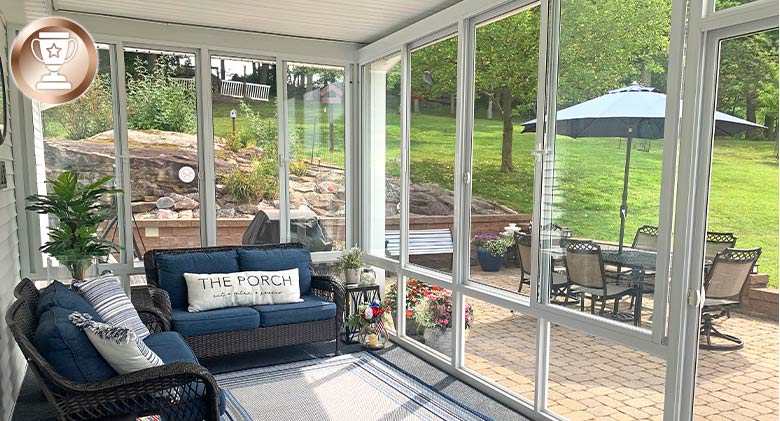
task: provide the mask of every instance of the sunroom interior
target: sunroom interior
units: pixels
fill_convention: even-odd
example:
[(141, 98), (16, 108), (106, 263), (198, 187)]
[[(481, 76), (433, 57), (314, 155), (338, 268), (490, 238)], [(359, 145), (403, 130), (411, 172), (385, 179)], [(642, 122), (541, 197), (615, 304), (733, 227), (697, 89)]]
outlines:
[[(560, 0), (298, 1), (0, 0), (4, 140), (0, 145), (0, 419), (304, 419), (445, 419), (776, 420), (778, 416), (778, 8), (775, 0)], [(311, 273), (334, 281), (336, 337), (314, 345), (284, 338), (288, 331), (274, 330), (282, 347), (235, 348), (218, 356), (200, 350), (181, 332), (221, 392), (213, 400), (228, 406), (220, 415), (125, 407), (110, 415), (103, 404), (78, 396), (81, 413), (56, 374), (47, 373), (22, 345), (16, 312), (23, 283), (42, 291), (56, 280), (67, 285), (76, 275), (52, 253), (41, 252), (58, 220), (29, 208), (37, 195), (52, 195), (51, 181), (65, 173), (75, 173), (84, 184), (101, 180), (110, 189), (99, 199), (107, 211), (93, 235), (117, 246), (86, 268), (85, 279), (114, 275), (128, 296), (159, 285), (148, 277), (154, 251), (302, 243), (310, 254)], [(97, 51), (97, 73), (88, 91), (74, 101), (52, 106), (29, 98), (17, 87), (10, 66), (10, 49), (22, 28), (41, 17), (69, 18), (89, 31)], [(379, 334), (348, 324), (375, 300), (381, 309)], [(167, 386), (166, 408), (181, 404), (187, 392)], [(103, 399), (96, 384), (64, 382)], [(355, 269), (343, 263), (360, 248), (362, 261)], [(161, 330), (176, 330), (177, 318), (164, 315)], [(137, 391), (157, 403), (162, 392)], [(368, 382), (350, 366), (372, 373)]]

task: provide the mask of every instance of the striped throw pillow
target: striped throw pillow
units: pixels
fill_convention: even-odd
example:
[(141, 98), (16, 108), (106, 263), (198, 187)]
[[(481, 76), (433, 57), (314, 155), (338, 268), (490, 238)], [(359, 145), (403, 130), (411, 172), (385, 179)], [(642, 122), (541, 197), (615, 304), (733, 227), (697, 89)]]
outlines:
[(74, 282), (73, 286), (92, 306), (105, 323), (117, 326), (127, 326), (133, 330), (140, 340), (150, 335), (148, 328), (144, 325), (131, 301), (121, 286), (117, 277), (112, 274), (107, 274), (93, 280), (84, 282)]
[(161, 358), (153, 351), (146, 346), (143, 340), (139, 339), (133, 330), (126, 326), (117, 326), (93, 321), (89, 314), (74, 312), (68, 317), (76, 327), (83, 329), (92, 344), (111, 367), (119, 374), (127, 374), (148, 368), (160, 366), (164, 364)]

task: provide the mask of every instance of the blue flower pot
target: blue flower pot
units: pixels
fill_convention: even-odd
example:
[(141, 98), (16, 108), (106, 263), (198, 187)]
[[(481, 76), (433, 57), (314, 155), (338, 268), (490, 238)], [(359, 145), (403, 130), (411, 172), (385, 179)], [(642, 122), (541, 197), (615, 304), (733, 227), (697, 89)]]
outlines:
[(478, 247), (477, 250), (477, 254), (480, 265), (483, 272), (497, 272), (501, 269), (506, 253), (500, 256), (494, 256), (485, 248)]

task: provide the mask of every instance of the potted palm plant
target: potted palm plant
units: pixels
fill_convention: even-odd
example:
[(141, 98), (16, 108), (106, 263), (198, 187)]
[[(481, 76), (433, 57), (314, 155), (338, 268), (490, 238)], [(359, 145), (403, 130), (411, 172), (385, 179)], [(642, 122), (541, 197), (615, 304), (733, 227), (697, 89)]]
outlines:
[(56, 222), (49, 225), (49, 240), (41, 246), (40, 250), (54, 257), (70, 271), (74, 280), (82, 281), (87, 270), (97, 259), (106, 257), (110, 252), (120, 250), (116, 244), (97, 235), (98, 226), (111, 217), (111, 206), (100, 200), (106, 196), (121, 192), (121, 190), (102, 187), (113, 178), (105, 177), (90, 184), (80, 184), (76, 172), (65, 171), (55, 178), (45, 181), (49, 185), (48, 194), (27, 196), (28, 205), (27, 210), (53, 217)]

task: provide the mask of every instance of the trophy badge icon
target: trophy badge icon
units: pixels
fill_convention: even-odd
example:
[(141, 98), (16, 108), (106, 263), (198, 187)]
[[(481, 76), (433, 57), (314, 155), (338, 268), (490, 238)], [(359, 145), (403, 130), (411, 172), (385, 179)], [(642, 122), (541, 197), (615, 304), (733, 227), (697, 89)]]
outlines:
[(44, 64), (50, 72), (48, 75), (43, 75), (41, 79), (36, 85), (36, 89), (43, 90), (69, 90), (72, 86), (65, 76), (58, 73), (64, 64), (69, 62), (75, 57), (78, 47), (77, 39), (71, 38), (70, 32), (46, 32), (42, 31), (38, 33), (38, 37), (32, 40), (31, 45), (32, 52), (35, 59)]

